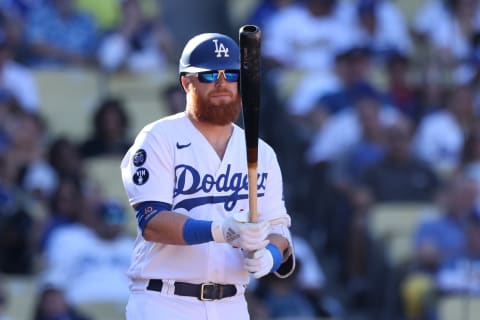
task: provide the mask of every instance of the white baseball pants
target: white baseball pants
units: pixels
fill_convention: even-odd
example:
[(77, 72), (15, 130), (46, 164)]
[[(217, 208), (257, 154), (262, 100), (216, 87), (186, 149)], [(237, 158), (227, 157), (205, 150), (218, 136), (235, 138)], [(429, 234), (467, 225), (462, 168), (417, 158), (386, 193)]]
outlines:
[(167, 295), (160, 292), (146, 290), (144, 291), (135, 291), (131, 292), (126, 309), (126, 320), (223, 320), (227, 319), (236, 320), (250, 320), (246, 301), (244, 295), (239, 295), (219, 300), (209, 301), (201, 301), (194, 297), (187, 297), (172, 295)]

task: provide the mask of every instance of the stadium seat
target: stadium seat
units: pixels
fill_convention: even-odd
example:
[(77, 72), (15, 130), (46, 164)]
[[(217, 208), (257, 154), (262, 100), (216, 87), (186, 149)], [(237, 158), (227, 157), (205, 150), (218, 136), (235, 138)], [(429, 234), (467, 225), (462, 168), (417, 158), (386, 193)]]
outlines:
[(104, 196), (109, 199), (113, 199), (119, 201), (127, 211), (127, 232), (135, 236), (136, 232), (136, 221), (134, 212), (129, 203), (122, 183), (120, 167), (121, 157), (99, 157), (85, 160), (85, 167), (87, 176), (95, 183), (99, 185)]
[(101, 93), (101, 78), (98, 72), (82, 69), (42, 70), (34, 70), (34, 77), (38, 85), (39, 94), (41, 102), (40, 111), (41, 115), (46, 119), (50, 131), (52, 135), (64, 134), (75, 139), (83, 139), (90, 128), (89, 122), (93, 108)]
[(409, 203), (400, 202), (396, 203), (387, 203), (377, 204), (373, 209), (370, 217), (373, 235), (379, 239), (385, 241), (386, 246), (392, 262), (396, 264), (404, 262), (410, 258), (412, 253), (411, 240), (419, 220), (431, 214), (435, 214), (431, 203)]
[(228, 0), (227, 11), (228, 9), (229, 19), (232, 25), (239, 28), (243, 25), (248, 24), (248, 19), (257, 5), (258, 5), (259, 1), (255, 0), (244, 0), (240, 1), (234, 0)]
[(7, 298), (6, 316), (14, 320), (32, 319), (37, 295), (37, 279), (33, 276), (22, 276), (2, 275), (1, 279), (5, 282), (4, 286), (5, 286)]
[(396, 1), (395, 3), (399, 8), (403, 14), (407, 23), (411, 24), (413, 20), (415, 15), (424, 3), (426, 1), (410, 0), (404, 0), (400, 1)]
[(79, 311), (87, 316), (91, 317), (92, 320), (116, 320), (125, 319), (125, 303), (105, 302), (92, 302), (90, 303), (83, 303), (75, 306)]
[(290, 97), (294, 92), (297, 88), (299, 84), (305, 76), (305, 72), (301, 70), (289, 69), (285, 69), (280, 73), (277, 86), (278, 87), (277, 91), (278, 97), (280, 101), (284, 101)]
[(65, 70), (34, 70), (34, 77), (38, 84), (40, 98), (42, 102), (40, 109), (53, 135), (64, 134), (74, 139), (81, 140), (85, 138), (91, 129), (91, 117), (95, 107), (100, 98), (109, 95), (115, 95), (125, 100), (128, 114), (131, 119), (131, 132), (133, 136), (146, 124), (167, 114), (167, 108), (163, 105), (159, 95), (160, 90), (166, 83), (170, 83), (177, 75), (172, 71), (167, 71), (163, 74), (153, 73), (134, 74), (128, 73), (122, 73), (107, 75), (93, 70), (75, 69), (67, 69)]
[(448, 296), (446, 297), (439, 298), (438, 305), (438, 320), (472, 320), (479, 319), (480, 311), (480, 297), (458, 296)]
[(133, 74), (129, 73), (119, 73), (107, 77), (105, 92), (107, 94), (118, 96), (125, 100), (125, 104), (127, 108), (127, 112), (131, 121), (130, 134), (134, 136), (147, 124), (168, 114), (167, 108), (160, 97), (161, 88), (167, 84), (177, 80), (176, 72), (168, 71), (162, 74), (154, 73)]

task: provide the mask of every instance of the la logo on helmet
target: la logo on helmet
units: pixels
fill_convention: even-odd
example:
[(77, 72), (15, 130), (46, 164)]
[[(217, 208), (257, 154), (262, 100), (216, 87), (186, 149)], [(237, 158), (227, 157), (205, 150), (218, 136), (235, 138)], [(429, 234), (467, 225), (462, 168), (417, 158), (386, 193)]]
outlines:
[(226, 48), (223, 43), (218, 44), (218, 39), (214, 39), (211, 41), (213, 41), (215, 45), (215, 49), (216, 57), (218, 58), (222, 57), (222, 52), (224, 57), (229, 57), (229, 48)]

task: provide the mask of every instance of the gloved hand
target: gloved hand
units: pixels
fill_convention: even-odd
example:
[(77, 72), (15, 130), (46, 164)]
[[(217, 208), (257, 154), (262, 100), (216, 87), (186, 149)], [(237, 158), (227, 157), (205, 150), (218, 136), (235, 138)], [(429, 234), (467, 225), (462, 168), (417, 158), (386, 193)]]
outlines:
[(274, 261), (272, 254), (268, 249), (263, 248), (254, 252), (252, 257), (247, 256), (244, 260), (244, 269), (253, 274), (254, 278), (260, 278), (268, 274), (272, 269)]
[(214, 241), (222, 243), (226, 242), (235, 247), (241, 248), (248, 251), (254, 251), (263, 248), (270, 242), (266, 239), (270, 232), (270, 225), (269, 221), (265, 221), (256, 223), (252, 223), (248, 222), (248, 212), (241, 212), (228, 217), (223, 220), (213, 221), (212, 226), (212, 234)]

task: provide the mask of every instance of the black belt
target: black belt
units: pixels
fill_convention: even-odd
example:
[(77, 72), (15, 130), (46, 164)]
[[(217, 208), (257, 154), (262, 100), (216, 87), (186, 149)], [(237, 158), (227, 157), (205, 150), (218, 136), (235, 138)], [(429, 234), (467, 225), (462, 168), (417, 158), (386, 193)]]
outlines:
[[(222, 284), (210, 283), (194, 284), (182, 282), (174, 282), (174, 295), (195, 297), (203, 301), (216, 300), (234, 296), (237, 292), (237, 289), (235, 285), (229, 284), (226, 285)], [(158, 279), (151, 279), (148, 283), (147, 289), (160, 292), (163, 286), (163, 281)]]

